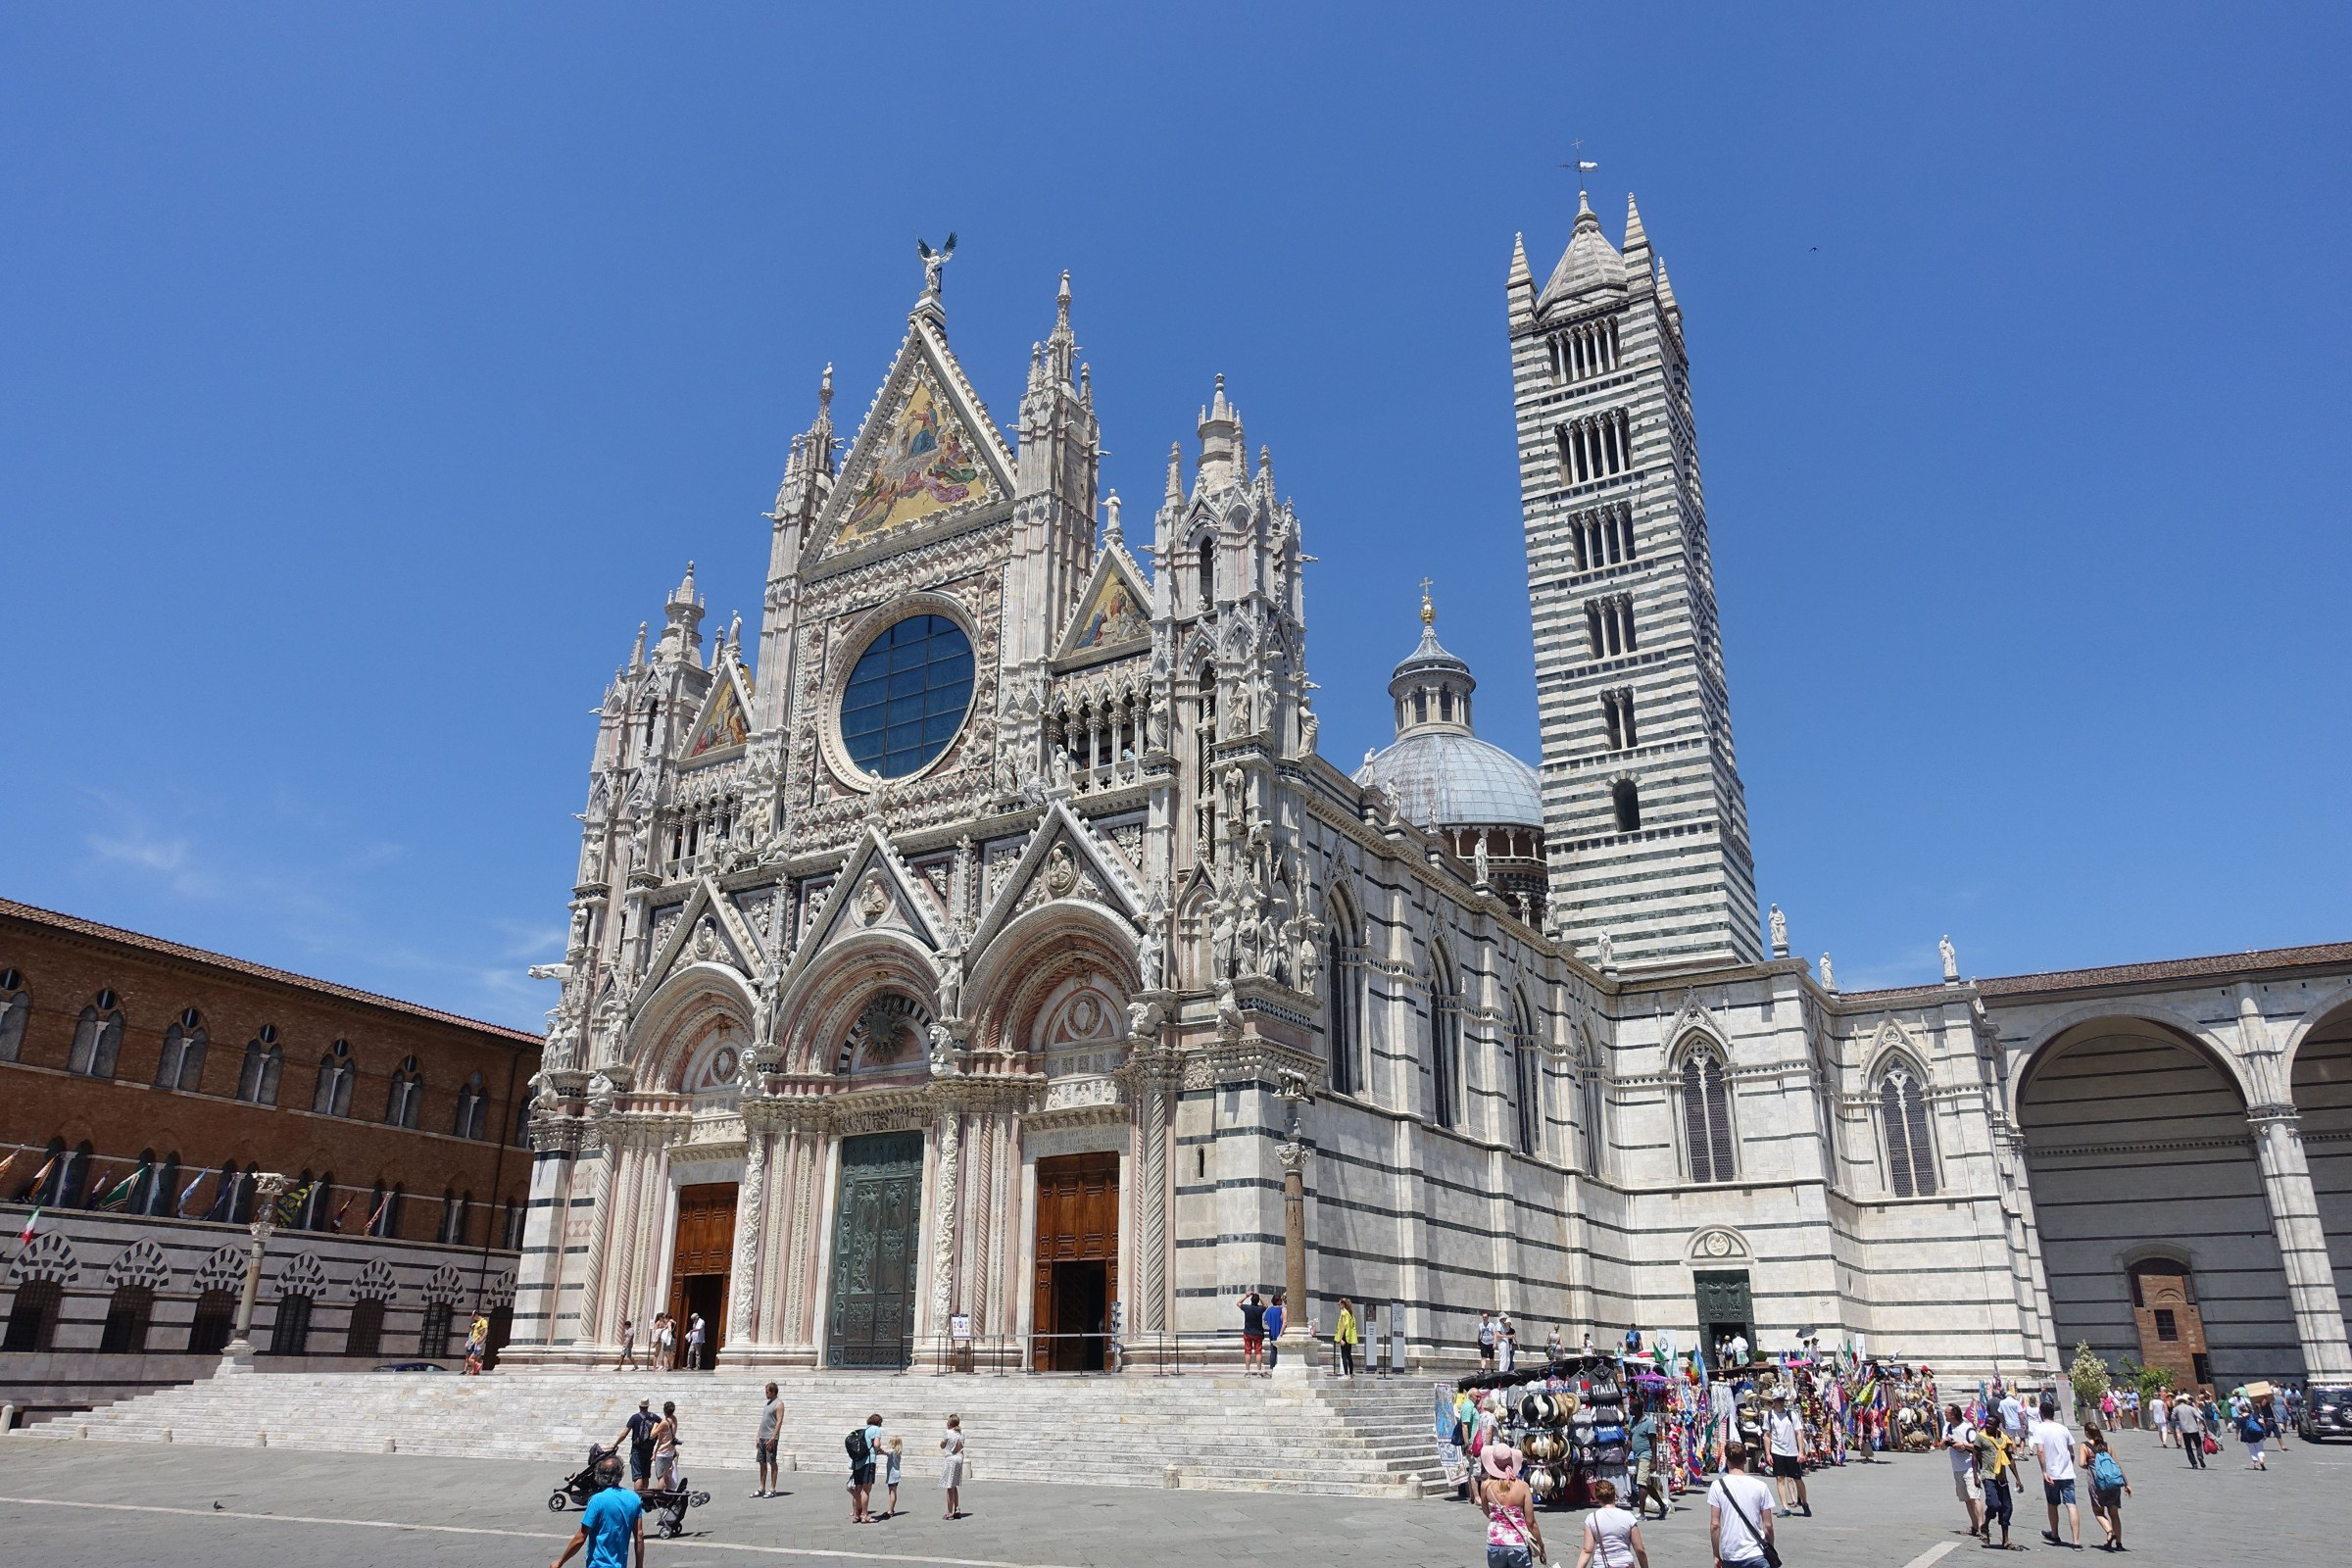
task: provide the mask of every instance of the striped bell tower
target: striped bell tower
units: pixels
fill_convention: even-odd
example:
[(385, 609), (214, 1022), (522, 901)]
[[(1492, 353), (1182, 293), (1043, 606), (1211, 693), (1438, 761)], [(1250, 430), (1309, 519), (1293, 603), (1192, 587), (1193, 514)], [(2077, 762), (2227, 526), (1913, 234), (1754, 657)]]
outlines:
[(1610, 244), (1582, 192), (1571, 241), (1540, 292), (1519, 240), (1513, 249), (1507, 298), (1527, 556), (1534, 619), (1552, 923), (1582, 956), (1604, 967), (1657, 967), (1758, 960), (1763, 956), (1748, 829), (1733, 743), (1681, 314), (1630, 196), (1623, 252)]

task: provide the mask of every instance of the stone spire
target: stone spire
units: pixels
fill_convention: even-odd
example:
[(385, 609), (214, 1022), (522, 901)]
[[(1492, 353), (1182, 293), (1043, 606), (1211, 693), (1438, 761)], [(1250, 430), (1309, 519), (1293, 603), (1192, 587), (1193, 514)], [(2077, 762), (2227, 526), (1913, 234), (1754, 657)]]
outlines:
[(1627, 272), (1645, 276), (1649, 272), (1650, 249), (1643, 224), (1633, 193), (1629, 192), (1628, 197), (1623, 253)]
[(1246, 449), (1240, 416), (1227, 398), (1223, 374), (1217, 374), (1212, 402), (1201, 410), (1198, 430), (1200, 446), (1197, 487), (1204, 494), (1227, 488), (1245, 478)]
[(1511, 260), (1506, 279), (1506, 311), (1510, 328), (1514, 335), (1524, 330), (1534, 318), (1536, 294), (1527, 257), (1524, 234), (1515, 234)]
[(695, 587), (695, 564), (690, 561), (680, 583), (665, 602), (666, 626), (656, 652), (656, 661), (694, 660), (701, 643), (699, 625), (704, 613), (704, 604)]

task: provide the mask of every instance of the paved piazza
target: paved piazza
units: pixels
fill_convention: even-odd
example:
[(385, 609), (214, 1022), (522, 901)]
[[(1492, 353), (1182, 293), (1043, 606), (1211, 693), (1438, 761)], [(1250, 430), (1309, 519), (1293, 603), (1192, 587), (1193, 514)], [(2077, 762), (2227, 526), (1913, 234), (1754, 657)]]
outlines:
[[(543, 1503), (557, 1467), (472, 1460), (16, 1441), (0, 1444), (0, 1535), (13, 1561), (64, 1568), (139, 1562), (275, 1565), (524, 1564), (551, 1560), (578, 1516), (553, 1517)], [(965, 1492), (972, 1516), (952, 1526), (936, 1517), (940, 1494), (927, 1485), (903, 1490), (904, 1516), (874, 1527), (851, 1527), (837, 1477), (798, 1472), (782, 1499), (752, 1501), (745, 1473), (708, 1471), (712, 1503), (688, 1515), (690, 1533), (674, 1542), (649, 1541), (648, 1562), (661, 1568), (727, 1568), (766, 1559), (839, 1564), (1059, 1565), (1256, 1563), (1392, 1566), (1482, 1563), (1483, 1536), (1468, 1504), (977, 1483)], [(2202, 1475), (2136, 1434), (2123, 1452), (2136, 1490), (2126, 1514), (2133, 1556), (2147, 1564), (2332, 1562), (2339, 1511), (2323, 1503), (2352, 1483), (2352, 1449), (2291, 1446), (2267, 1475), (2246, 1472), (2233, 1446)], [(1790, 1568), (1892, 1568), (1968, 1562), (1982, 1553), (1959, 1533), (1943, 1459), (1930, 1454), (1828, 1473), (1812, 1482), (1819, 1517), (1789, 1521), (1782, 1538)], [(1653, 1565), (1705, 1564), (1705, 1520), (1692, 1495), (1671, 1521), (1646, 1527)], [(1572, 1564), (1575, 1516), (1558, 1516), (1555, 1555)], [(2043, 1554), (2037, 1525), (2021, 1518), (2018, 1539)]]

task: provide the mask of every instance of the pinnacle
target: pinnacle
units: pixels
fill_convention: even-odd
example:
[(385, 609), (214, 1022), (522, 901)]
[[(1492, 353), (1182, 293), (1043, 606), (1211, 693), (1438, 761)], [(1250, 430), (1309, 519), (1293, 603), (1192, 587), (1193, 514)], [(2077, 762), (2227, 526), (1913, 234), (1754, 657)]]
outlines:
[(1637, 249), (1646, 249), (1648, 245), (1645, 230), (1633, 194), (1629, 191), (1625, 231), (1624, 250), (1629, 253)]

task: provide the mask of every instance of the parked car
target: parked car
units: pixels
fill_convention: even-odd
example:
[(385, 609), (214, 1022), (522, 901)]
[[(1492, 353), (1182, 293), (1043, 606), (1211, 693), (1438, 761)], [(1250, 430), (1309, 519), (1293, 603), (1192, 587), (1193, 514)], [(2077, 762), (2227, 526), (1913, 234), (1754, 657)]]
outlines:
[(410, 1360), (379, 1365), (373, 1370), (379, 1373), (446, 1373), (449, 1369), (437, 1363), (420, 1360)]
[(2305, 1442), (2316, 1443), (2331, 1437), (2352, 1438), (2352, 1385), (2312, 1385), (2306, 1388), (2302, 1413), (2297, 1423), (2298, 1435)]

